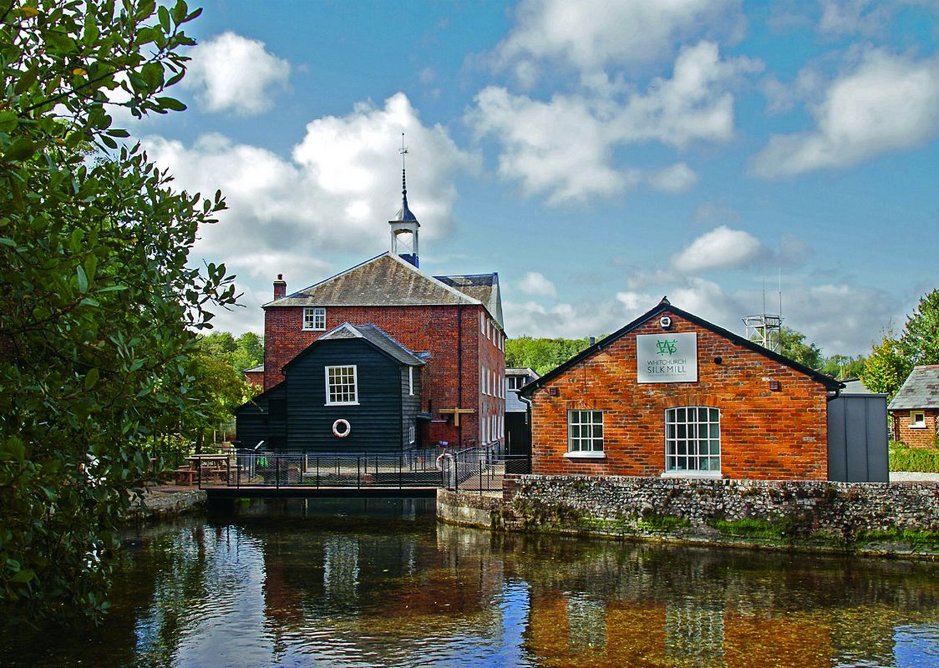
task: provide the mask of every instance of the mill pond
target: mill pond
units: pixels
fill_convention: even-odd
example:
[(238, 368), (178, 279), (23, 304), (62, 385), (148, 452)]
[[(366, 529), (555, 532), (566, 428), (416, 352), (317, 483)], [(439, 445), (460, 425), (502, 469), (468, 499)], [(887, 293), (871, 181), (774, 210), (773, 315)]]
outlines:
[(760, 666), (939, 666), (939, 563), (663, 546), (545, 536), (504, 535), (436, 523), (431, 499), (255, 500), (134, 530), (127, 537), (126, 556), (115, 587), (112, 612), (99, 629), (4, 633), (0, 645), (4, 664), (16, 666)]

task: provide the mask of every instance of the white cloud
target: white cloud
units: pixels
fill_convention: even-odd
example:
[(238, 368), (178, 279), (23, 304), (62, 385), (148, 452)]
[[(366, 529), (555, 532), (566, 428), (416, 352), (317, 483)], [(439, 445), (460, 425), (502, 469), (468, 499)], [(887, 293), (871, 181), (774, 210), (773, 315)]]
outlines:
[(506, 331), (514, 338), (526, 335), (553, 338), (578, 338), (590, 336), (600, 336), (611, 333), (628, 322), (628, 310), (614, 300), (607, 303), (586, 302), (582, 301), (575, 304), (559, 303), (547, 307), (535, 302), (505, 302), (503, 306), (506, 324)]
[(822, 14), (819, 24), (819, 30), (824, 33), (841, 34), (859, 33), (869, 35), (882, 31), (889, 21), (894, 10), (888, 3), (876, 2), (869, 0), (820, 0)]
[(478, 136), (493, 135), (502, 143), (502, 152), (499, 157), (499, 174), (506, 179), (519, 179), (526, 194), (548, 191), (552, 203), (594, 195), (610, 196), (621, 192), (631, 181), (630, 176), (614, 169), (609, 164), (612, 138), (608, 127), (598, 121), (590, 102), (582, 98), (557, 96), (548, 104), (522, 96), (513, 96), (503, 88), (487, 87), (476, 96), (476, 107), (468, 117)]
[(583, 72), (597, 71), (610, 64), (648, 61), (670, 52), (677, 41), (715, 29), (720, 33), (734, 30), (739, 19), (736, 0), (659, 0), (655, 2), (610, 2), (606, 0), (524, 0), (516, 11), (517, 27), (498, 47), (495, 57), (502, 66), (515, 62), (529, 78), (533, 70), (530, 60), (558, 60), (569, 63)]
[(220, 216), (221, 223), (201, 229), (194, 255), (225, 262), (229, 269), (243, 277), (270, 280), (280, 272), (299, 290), (335, 268), (328, 259), (337, 252), (349, 251), (358, 254), (377, 254), (388, 247), (387, 222), (400, 206), (401, 173), (398, 152), (403, 130), (416, 164), (408, 172), (409, 206), (422, 223), (422, 242), (447, 237), (452, 225), (452, 207), (456, 199), (455, 172), (476, 168), (476, 158), (459, 150), (440, 126), (425, 127), (403, 93), (388, 99), (382, 109), (362, 103), (346, 116), (320, 118), (308, 124), (304, 140), (294, 148), (292, 161), (262, 148), (236, 143), (218, 134), (204, 136), (191, 146), (157, 137), (142, 140), (154, 161), (174, 174), (176, 186), (192, 192), (212, 193), (221, 188), (230, 208)]
[(269, 53), (262, 42), (245, 38), (230, 31), (195, 46), (191, 52), (192, 60), (189, 64), (187, 74), (181, 84), (183, 88), (195, 91), (196, 99), (209, 111), (216, 112), (231, 111), (241, 115), (255, 115), (270, 109), (273, 104), (273, 89), (285, 87), (290, 73), (290, 66), (288, 62)]
[[(619, 146), (655, 141), (680, 149), (695, 141), (726, 141), (732, 138), (734, 125), (733, 95), (725, 89), (742, 75), (762, 68), (760, 63), (744, 58), (721, 60), (715, 43), (703, 42), (682, 50), (676, 61), (672, 78), (652, 80), (645, 94), (632, 94), (621, 104), (612, 91), (586, 94), (556, 95), (547, 103), (522, 95), (514, 95), (502, 87), (490, 86), (480, 92), (466, 118), (478, 137), (494, 136), (501, 144), (498, 173), (507, 179), (520, 181), (525, 194), (548, 193), (551, 204), (595, 196), (610, 197), (638, 184), (644, 177), (639, 169), (613, 167), (613, 151)], [(691, 186), (693, 174), (689, 168), (675, 165), (669, 173), (654, 174), (648, 179), (655, 187), (675, 191)]]
[(671, 79), (657, 79), (650, 83), (648, 94), (633, 96), (615, 120), (623, 140), (634, 141), (657, 141), (680, 148), (699, 140), (725, 141), (732, 138), (734, 124), (733, 95), (725, 89), (742, 75), (759, 71), (763, 68), (762, 62), (742, 57), (721, 61), (717, 44), (709, 42), (701, 42), (696, 45), (682, 49), (675, 62)]
[[(506, 327), (511, 336), (575, 337), (598, 336), (611, 333), (657, 305), (664, 295), (673, 305), (737, 334), (744, 335), (743, 317), (760, 311), (763, 295), (757, 290), (725, 291), (719, 284), (697, 277), (677, 277), (644, 291), (622, 291), (605, 300), (544, 306), (535, 302), (505, 303)], [(896, 313), (896, 301), (881, 291), (842, 285), (790, 286), (784, 290), (784, 324), (805, 334), (807, 339), (820, 347), (825, 355), (840, 354), (856, 355), (869, 352), (872, 341)]]
[(656, 189), (664, 192), (677, 193), (685, 192), (691, 189), (698, 181), (698, 176), (686, 163), (681, 162), (651, 174), (648, 179), (651, 186)]
[(883, 153), (919, 147), (939, 134), (939, 60), (918, 60), (873, 49), (866, 51), (856, 68), (831, 82), (822, 100), (811, 109), (817, 124), (815, 130), (804, 133), (773, 136), (764, 150), (754, 158), (753, 168), (758, 175), (769, 178), (794, 175), (818, 169), (848, 167)]
[(764, 255), (765, 249), (759, 240), (743, 230), (736, 230), (722, 225), (696, 239), (688, 246), (672, 258), (673, 269), (691, 274), (697, 272), (746, 266)]
[(529, 295), (556, 296), (556, 288), (552, 282), (539, 272), (527, 272), (519, 284), (519, 290), (524, 293)]

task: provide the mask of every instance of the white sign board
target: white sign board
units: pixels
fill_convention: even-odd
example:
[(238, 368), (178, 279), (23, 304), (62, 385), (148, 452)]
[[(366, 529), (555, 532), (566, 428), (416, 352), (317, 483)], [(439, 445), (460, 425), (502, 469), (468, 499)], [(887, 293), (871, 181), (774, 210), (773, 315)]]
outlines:
[(636, 336), (637, 361), (637, 383), (661, 383), (694, 382), (698, 381), (696, 333), (670, 333), (664, 330), (661, 334)]

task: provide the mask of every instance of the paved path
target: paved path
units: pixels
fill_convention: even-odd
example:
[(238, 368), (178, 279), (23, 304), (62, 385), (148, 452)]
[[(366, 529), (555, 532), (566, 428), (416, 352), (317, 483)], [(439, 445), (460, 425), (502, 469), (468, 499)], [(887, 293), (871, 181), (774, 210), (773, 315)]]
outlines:
[(889, 472), (889, 480), (892, 482), (922, 482), (926, 481), (933, 482), (939, 482), (939, 473), (915, 472), (905, 472), (895, 471), (893, 472)]

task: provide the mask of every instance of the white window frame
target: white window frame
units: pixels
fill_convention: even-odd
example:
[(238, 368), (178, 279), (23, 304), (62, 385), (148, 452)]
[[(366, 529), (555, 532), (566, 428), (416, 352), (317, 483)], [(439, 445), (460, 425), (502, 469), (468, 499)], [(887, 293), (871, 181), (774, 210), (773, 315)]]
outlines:
[(303, 316), (302, 331), (325, 331), (326, 327), (326, 307), (304, 307), (303, 312)]
[[(568, 434), (567, 440), (568, 444), (568, 450), (565, 456), (569, 458), (605, 458), (604, 442), (605, 420), (604, 411), (593, 409), (569, 409), (567, 418)], [(595, 420), (596, 415), (599, 415), (599, 421)], [(585, 435), (584, 430), (590, 431)], [(596, 433), (599, 426), (599, 434)]]
[(412, 421), (409, 426), (408, 437), (408, 444), (410, 445), (416, 443), (416, 424)]
[(910, 417), (909, 428), (914, 429), (926, 429), (925, 415), (925, 411), (921, 410), (910, 410)]
[[(665, 468), (663, 476), (682, 477), (721, 477), (721, 442), (720, 409), (712, 406), (693, 405), (676, 407), (666, 409), (664, 418), (665, 434)], [(701, 411), (705, 411), (703, 418)]]
[[(326, 397), (326, 401), (325, 405), (329, 406), (346, 405), (359, 405), (357, 393), (358, 386), (357, 377), (357, 365), (334, 365), (324, 367)], [(345, 370), (352, 369), (352, 400), (336, 401), (331, 400), (332, 393), (331, 393), (330, 370)]]

